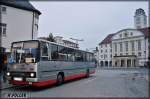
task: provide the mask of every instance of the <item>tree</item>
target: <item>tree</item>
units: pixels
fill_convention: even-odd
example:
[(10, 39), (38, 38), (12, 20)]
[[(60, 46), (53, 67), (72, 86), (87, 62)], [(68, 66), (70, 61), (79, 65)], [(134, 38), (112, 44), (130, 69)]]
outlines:
[(52, 33), (51, 32), (47, 38), (48, 41), (55, 42), (55, 40)]

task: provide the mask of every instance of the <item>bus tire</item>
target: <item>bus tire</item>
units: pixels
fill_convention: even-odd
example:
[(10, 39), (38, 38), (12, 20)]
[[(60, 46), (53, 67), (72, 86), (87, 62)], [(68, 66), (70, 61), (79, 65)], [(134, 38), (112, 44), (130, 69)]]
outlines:
[(57, 76), (57, 84), (60, 85), (63, 83), (64, 79), (62, 74), (60, 72)]
[(90, 74), (89, 71), (89, 69), (87, 69), (86, 74), (87, 79), (88, 78)]

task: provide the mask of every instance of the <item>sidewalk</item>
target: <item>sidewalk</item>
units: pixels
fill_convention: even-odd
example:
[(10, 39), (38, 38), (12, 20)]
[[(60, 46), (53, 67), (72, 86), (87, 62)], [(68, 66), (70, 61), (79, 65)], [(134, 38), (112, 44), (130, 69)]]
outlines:
[(0, 90), (12, 87), (13, 86), (7, 83), (3, 83), (1, 82), (0, 86)]
[(9, 81), (4, 82), (3, 79), (2, 75), (1, 77), (0, 75), (0, 90), (7, 88), (14, 87), (7, 82)]

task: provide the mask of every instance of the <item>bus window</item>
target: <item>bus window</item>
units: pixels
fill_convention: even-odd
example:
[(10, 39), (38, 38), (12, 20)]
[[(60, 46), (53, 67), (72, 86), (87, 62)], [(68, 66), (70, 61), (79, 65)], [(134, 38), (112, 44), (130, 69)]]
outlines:
[(68, 48), (68, 61), (75, 61), (75, 50), (74, 49)]
[(86, 53), (86, 59), (89, 63), (90, 61), (90, 53)]
[(62, 46), (58, 46), (58, 60), (64, 61), (68, 61), (67, 57), (68, 49), (68, 48)]
[(78, 61), (83, 61), (83, 53), (82, 53), (78, 51), (76, 51), (75, 56), (75, 60)]
[(44, 61), (48, 60), (48, 56), (49, 58), (48, 53), (48, 48), (47, 43), (43, 42), (41, 44), (41, 56), (42, 60), (46, 60)]
[(58, 46), (54, 44), (51, 44), (51, 60), (58, 60)]

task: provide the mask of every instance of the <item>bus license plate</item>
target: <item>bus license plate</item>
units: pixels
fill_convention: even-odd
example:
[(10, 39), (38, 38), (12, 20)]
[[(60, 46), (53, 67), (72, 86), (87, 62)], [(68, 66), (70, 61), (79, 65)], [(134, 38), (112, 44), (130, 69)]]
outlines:
[(14, 77), (14, 80), (18, 81), (22, 81), (23, 79), (22, 78)]

